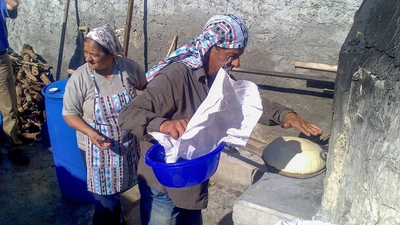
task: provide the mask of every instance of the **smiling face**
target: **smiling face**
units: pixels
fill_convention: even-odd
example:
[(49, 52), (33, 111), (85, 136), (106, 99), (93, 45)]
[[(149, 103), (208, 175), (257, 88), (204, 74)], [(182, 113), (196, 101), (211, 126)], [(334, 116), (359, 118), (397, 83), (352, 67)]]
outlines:
[(240, 65), (240, 61), (239, 57), (244, 53), (244, 48), (234, 49), (226, 49), (215, 46), (214, 46), (206, 53), (204, 61), (204, 67), (207, 75), (210, 76), (215, 76), (218, 72), (221, 67), (226, 64), (227, 68), (238, 68)]
[(95, 41), (89, 38), (85, 38), (84, 45), (84, 53), (85, 61), (87, 62), (89, 69), (94, 70), (100, 74), (104, 72), (108, 73), (108, 71), (112, 71), (113, 67), (113, 55), (103, 47)]

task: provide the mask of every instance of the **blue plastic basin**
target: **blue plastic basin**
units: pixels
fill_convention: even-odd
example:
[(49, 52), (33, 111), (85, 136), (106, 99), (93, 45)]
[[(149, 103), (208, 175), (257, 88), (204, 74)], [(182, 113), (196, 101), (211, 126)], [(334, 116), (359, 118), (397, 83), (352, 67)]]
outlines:
[(165, 163), (165, 152), (164, 147), (159, 144), (152, 146), (147, 152), (145, 156), (145, 161), (153, 170), (156, 177), (163, 186), (175, 188), (180, 188), (192, 186), (200, 183), (208, 179), (216, 172), (219, 162), (221, 152), (225, 146), (225, 142), (221, 142), (214, 150), (207, 154), (197, 158), (190, 160), (179, 159), (176, 163)]

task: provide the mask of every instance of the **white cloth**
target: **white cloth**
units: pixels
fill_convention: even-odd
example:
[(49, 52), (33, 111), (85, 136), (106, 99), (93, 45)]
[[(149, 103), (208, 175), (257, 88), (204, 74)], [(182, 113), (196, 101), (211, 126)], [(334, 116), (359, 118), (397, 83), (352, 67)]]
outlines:
[(262, 113), (262, 105), (260, 96), (257, 85), (249, 81), (243, 80), (236, 81), (232, 80), (226, 72), (221, 67), (205, 100), (196, 111), (194, 115), (189, 122), (186, 131), (178, 140), (174, 140), (171, 136), (157, 132), (149, 132), (165, 149), (167, 163), (175, 163), (180, 157), (188, 160), (196, 158), (206, 154), (214, 149), (223, 141), (234, 147), (241, 147), (245, 146), (253, 129), (257, 123)]

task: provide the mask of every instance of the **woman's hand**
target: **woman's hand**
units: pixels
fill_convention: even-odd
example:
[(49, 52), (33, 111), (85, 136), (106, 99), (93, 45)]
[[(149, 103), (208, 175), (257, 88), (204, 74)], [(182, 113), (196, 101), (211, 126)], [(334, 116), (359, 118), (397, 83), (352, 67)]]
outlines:
[(106, 139), (104, 136), (100, 135), (97, 131), (93, 130), (93, 132), (90, 132), (88, 135), (91, 140), (91, 142), (95, 145), (100, 149), (102, 150), (106, 150), (111, 144), (110, 140)]
[(284, 128), (295, 128), (297, 129), (307, 136), (312, 136), (310, 135), (316, 136), (322, 134), (322, 129), (319, 127), (304, 120), (295, 113), (291, 112), (286, 115), (285, 123), (284, 124)]
[(110, 140), (106, 140), (106, 138), (100, 134), (85, 122), (80, 116), (74, 115), (64, 115), (63, 117), (66, 123), (72, 128), (81, 132), (86, 135), (91, 139), (92, 143), (96, 145), (99, 149), (106, 150), (111, 144)]
[(160, 124), (160, 132), (165, 134), (169, 134), (175, 140), (182, 136), (182, 135), (186, 130), (187, 125), (189, 121), (188, 119), (182, 119), (178, 120), (167, 120)]

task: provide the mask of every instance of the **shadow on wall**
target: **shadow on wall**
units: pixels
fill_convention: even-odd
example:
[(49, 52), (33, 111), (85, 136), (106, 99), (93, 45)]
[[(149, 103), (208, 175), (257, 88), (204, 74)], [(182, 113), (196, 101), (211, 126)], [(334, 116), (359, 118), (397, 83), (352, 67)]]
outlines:
[[(85, 61), (83, 53), (83, 46), (85, 35), (78, 29), (78, 34), (76, 40), (76, 47), (73, 55), (70, 60), (70, 62), (67, 69), (71, 69), (75, 70), (79, 67), (85, 63)], [(148, 10), (147, 5), (147, 1), (144, 1), (143, 27), (144, 35), (144, 48), (143, 52), (144, 60), (144, 71), (148, 71), (148, 46), (147, 17)], [(78, 28), (81, 26), (80, 25), (79, 12), (78, 7), (77, 0), (75, 0), (75, 4), (76, 20)]]
[(289, 93), (301, 95), (306, 95), (319, 97), (324, 98), (333, 98), (333, 90), (324, 89), (322, 92), (312, 91), (306, 90), (302, 90), (291, 88), (278, 87), (269, 85), (258, 85), (259, 89), (272, 91), (285, 93)]
[[(73, 55), (71, 58), (68, 68), (71, 69), (76, 70), (77, 68), (85, 63), (85, 60), (83, 54), (83, 49), (84, 35), (78, 28), (78, 34), (76, 40), (76, 47)], [(80, 22), (78, 6), (78, 1), (76, 0), (74, 1), (75, 5), (75, 9), (76, 15), (75, 14), (77, 26), (79, 29), (80, 25)]]
[(71, 69), (75, 70), (86, 62), (85, 61), (83, 54), (83, 50), (84, 34), (83, 36), (82, 32), (78, 32), (78, 34), (76, 40), (76, 47), (73, 55), (71, 58), (68, 68)]

